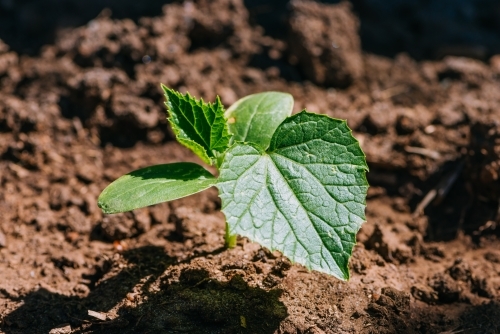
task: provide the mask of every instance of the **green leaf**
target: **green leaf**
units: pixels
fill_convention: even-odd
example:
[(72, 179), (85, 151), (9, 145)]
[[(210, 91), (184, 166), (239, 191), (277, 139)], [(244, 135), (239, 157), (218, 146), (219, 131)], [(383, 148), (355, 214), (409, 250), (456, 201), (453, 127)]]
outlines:
[(230, 132), (234, 134), (233, 139), (235, 141), (254, 143), (265, 149), (268, 148), (271, 138), (276, 129), (287, 117), (291, 115), (294, 103), (293, 98), (290, 94), (278, 92), (266, 92), (247, 96), (237, 101), (226, 111), (225, 115), (228, 120), (229, 128)]
[(197, 164), (181, 162), (177, 163), (157, 165), (148, 167), (134, 171), (121, 177), (116, 180), (103, 190), (98, 199), (98, 206), (102, 209), (104, 213), (114, 213), (123, 212), (151, 205), (184, 197), (202, 191), (216, 184), (216, 180), (212, 174)]
[(222, 205), (229, 227), (229, 234), (241, 234), (273, 250), (279, 250), (293, 261), (300, 263), (311, 269), (327, 273), (342, 279), (349, 279), (348, 262), (355, 244), (355, 236), (365, 218), (365, 202), (368, 185), (365, 174), (368, 169), (363, 152), (344, 121), (303, 111), (285, 120), (277, 129), (272, 138), (269, 149), (265, 152), (256, 146), (238, 143), (229, 149), (222, 163), (218, 183)]
[(218, 96), (215, 103), (206, 103), (201, 100), (197, 100), (188, 94), (182, 94), (177, 92), (162, 85), (167, 100), (166, 103), (169, 114), (168, 119), (179, 142), (190, 149), (196, 154), (205, 162), (212, 165), (216, 158), (218, 153), (223, 153), (228, 147), (231, 136), (224, 115), (224, 109)]

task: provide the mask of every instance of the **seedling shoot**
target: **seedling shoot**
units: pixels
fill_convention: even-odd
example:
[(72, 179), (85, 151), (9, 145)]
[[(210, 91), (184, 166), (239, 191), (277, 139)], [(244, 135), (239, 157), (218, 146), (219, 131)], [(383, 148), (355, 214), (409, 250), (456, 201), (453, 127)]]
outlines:
[(188, 196), (214, 186), (218, 188), (226, 221), (226, 243), (230, 248), (236, 244), (236, 235), (244, 236), (272, 250), (279, 250), (292, 261), (303, 265), (310, 269), (327, 273), (343, 280), (349, 279), (348, 262), (356, 241), (356, 234), (365, 219), (366, 196), (368, 185), (366, 178), (367, 166), (365, 156), (345, 121), (305, 111), (292, 115), (293, 97), (287, 93), (267, 92), (244, 97), (225, 110), (219, 98), (212, 104), (162, 86), (165, 94), (169, 121), (179, 143), (193, 151), (204, 163), (217, 167), (218, 175), (214, 176), (199, 164), (184, 162), (151, 166), (124, 175), (109, 185), (99, 196), (98, 205), (106, 213), (118, 213)]

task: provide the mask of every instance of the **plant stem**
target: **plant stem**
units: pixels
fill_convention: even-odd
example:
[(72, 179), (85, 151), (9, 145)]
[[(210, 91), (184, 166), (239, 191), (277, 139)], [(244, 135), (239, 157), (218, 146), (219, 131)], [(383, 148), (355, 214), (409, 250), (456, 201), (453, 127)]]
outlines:
[(237, 242), (237, 236), (236, 234), (232, 235), (229, 234), (229, 227), (227, 222), (226, 221), (226, 225), (225, 242), (225, 246), (228, 248), (233, 248), (236, 246)]

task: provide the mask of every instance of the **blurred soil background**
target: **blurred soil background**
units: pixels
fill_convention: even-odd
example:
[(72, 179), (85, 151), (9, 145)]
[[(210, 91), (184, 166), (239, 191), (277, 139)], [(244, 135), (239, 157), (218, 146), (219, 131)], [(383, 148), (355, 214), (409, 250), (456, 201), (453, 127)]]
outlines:
[[(486, 333), (500, 333), (500, 2), (492, 0), (420, 0), (284, 1), (240, 0), (148, 1), (0, 0), (0, 333)], [(366, 222), (359, 233), (351, 264), (352, 279), (347, 282), (294, 265), (280, 255), (241, 238), (236, 249), (224, 249), (224, 221), (216, 188), (173, 202), (122, 214), (104, 216), (96, 205), (97, 196), (108, 183), (126, 172), (152, 164), (200, 160), (175, 142), (166, 122), (160, 83), (211, 101), (219, 94), (226, 107), (245, 95), (268, 90), (289, 91), (295, 98), (294, 112), (305, 109), (348, 120), (367, 156), (370, 167)]]

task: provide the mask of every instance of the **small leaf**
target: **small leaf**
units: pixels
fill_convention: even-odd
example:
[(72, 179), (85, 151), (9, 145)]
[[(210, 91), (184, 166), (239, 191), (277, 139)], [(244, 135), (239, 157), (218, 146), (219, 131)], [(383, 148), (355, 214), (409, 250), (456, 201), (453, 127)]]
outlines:
[(116, 180), (103, 190), (98, 199), (98, 206), (102, 209), (104, 213), (114, 213), (123, 212), (151, 205), (184, 197), (202, 191), (216, 184), (216, 180), (212, 174), (197, 164), (181, 162), (177, 163), (157, 165), (148, 167), (134, 171), (121, 177)]
[(206, 103), (201, 100), (197, 100), (188, 94), (182, 94), (177, 92), (162, 85), (167, 100), (166, 103), (169, 114), (168, 119), (179, 142), (190, 149), (196, 154), (205, 162), (209, 164), (213, 163), (217, 157), (217, 153), (223, 153), (228, 147), (231, 136), (224, 115), (224, 109), (218, 96), (215, 103)]
[(294, 103), (293, 98), (290, 94), (278, 92), (266, 92), (247, 96), (237, 101), (226, 111), (225, 115), (228, 120), (230, 132), (234, 134), (233, 139), (235, 141), (255, 143), (264, 149), (268, 147), (272, 136), (276, 129), (287, 117), (291, 115)]
[(241, 234), (273, 250), (279, 250), (293, 261), (300, 263), (311, 269), (327, 273), (342, 279), (349, 279), (348, 262), (356, 241), (355, 236), (365, 218), (365, 202), (368, 185), (365, 174), (368, 168), (361, 148), (344, 121), (310, 113), (304, 111), (285, 120), (277, 129), (272, 138), (268, 151), (264, 152), (256, 146), (238, 143), (229, 149), (222, 163), (217, 185), (222, 201), (222, 210), (226, 216), (230, 234)]

